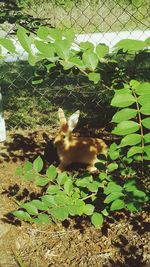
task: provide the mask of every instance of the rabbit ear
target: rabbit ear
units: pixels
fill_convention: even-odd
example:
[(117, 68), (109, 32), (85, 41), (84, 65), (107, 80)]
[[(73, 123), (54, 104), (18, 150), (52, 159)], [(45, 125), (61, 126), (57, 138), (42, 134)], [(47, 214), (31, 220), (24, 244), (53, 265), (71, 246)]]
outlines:
[(76, 126), (78, 122), (79, 118), (80, 112), (78, 109), (76, 112), (71, 115), (68, 121), (68, 123), (69, 131), (73, 131), (73, 130)]
[(58, 115), (60, 122), (61, 125), (68, 123), (67, 122), (63, 109), (59, 108), (58, 111)]

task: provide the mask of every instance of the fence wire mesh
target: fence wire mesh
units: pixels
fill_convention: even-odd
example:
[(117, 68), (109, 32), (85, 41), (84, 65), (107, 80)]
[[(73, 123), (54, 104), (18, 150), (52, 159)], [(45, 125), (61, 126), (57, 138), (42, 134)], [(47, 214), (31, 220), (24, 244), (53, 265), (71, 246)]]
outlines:
[[(77, 41), (89, 41), (95, 43), (105, 43), (111, 47), (121, 39), (127, 38), (140, 39), (145, 39), (149, 36), (150, 16), (150, 5), (149, 1), (132, 1), (90, 0), (86, 1), (82, 0), (78, 1), (74, 0), (61, 1), (57, 0), (48, 1), (34, 0), (19, 1), (12, 0), (10, 1), (1, 1), (1, 15), (0, 19), (1, 27), (0, 32), (3, 37), (11, 36), (15, 43), (19, 48), (15, 35), (18, 25), (20, 25), (34, 32), (38, 29), (39, 25), (45, 25), (55, 28), (73, 28), (76, 33)], [(98, 112), (102, 112), (104, 105), (107, 105), (111, 91), (106, 98), (105, 88), (98, 86), (93, 86), (83, 79), (74, 76), (69, 77), (56, 71), (56, 72), (40, 85), (35, 85), (32, 83), (35, 73), (34, 67), (29, 66), (25, 59), (25, 55), (21, 49), (19, 59), (8, 56), (7, 62), (2, 62), (0, 65), (2, 77), (1, 85), (3, 97), (3, 104), (5, 112), (5, 116), (8, 130), (21, 127), (24, 128), (40, 126), (47, 126), (56, 122), (56, 113), (59, 106), (63, 107), (70, 113), (77, 109), (81, 109), (84, 117), (90, 114), (94, 115)], [(105, 122), (108, 115), (104, 113), (102, 117)]]

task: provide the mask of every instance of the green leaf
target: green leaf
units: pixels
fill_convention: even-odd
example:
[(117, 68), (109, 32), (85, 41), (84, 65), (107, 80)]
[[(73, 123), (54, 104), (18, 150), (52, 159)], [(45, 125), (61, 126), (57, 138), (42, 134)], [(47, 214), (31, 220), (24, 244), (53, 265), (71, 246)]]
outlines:
[(58, 206), (62, 206), (62, 204), (65, 205), (63, 204), (68, 204), (68, 203), (70, 199), (66, 194), (64, 191), (60, 191), (60, 192), (56, 194), (54, 198), (57, 205)]
[(59, 193), (60, 190), (58, 185), (51, 185), (47, 188), (46, 193), (51, 194), (55, 194)]
[(71, 28), (69, 29), (65, 29), (63, 32), (64, 38), (65, 36), (68, 41), (69, 39), (69, 42), (73, 43), (75, 38), (75, 33), (73, 29)]
[(56, 205), (56, 203), (53, 195), (46, 195), (42, 196), (41, 200), (42, 198), (42, 202), (43, 202), (49, 207), (54, 207), (52, 206)]
[(66, 207), (55, 207), (57, 208), (53, 207), (55, 208), (50, 209), (50, 213), (54, 218), (58, 220), (63, 221), (68, 218), (69, 214), (68, 212), (68, 208)]
[(132, 95), (132, 92), (128, 84), (123, 84), (123, 89), (119, 89), (115, 90), (115, 95), (122, 95), (122, 98), (124, 94), (128, 94)]
[(43, 41), (35, 40), (34, 42), (36, 46), (36, 47), (40, 52), (41, 54), (42, 52), (43, 56), (53, 62), (55, 61), (55, 56), (54, 52), (55, 54), (55, 48), (54, 50), (53, 44), (47, 43), (46, 43)]
[[(42, 60), (43, 58), (39, 55), (32, 55), (30, 52), (28, 55), (28, 61), (31, 66), (35, 66), (35, 65), (37, 62)], [(37, 80), (40, 82), (38, 83), (41, 83), (41, 81), (39, 81), (41, 79)]]
[(82, 215), (84, 212), (85, 203), (82, 199), (78, 199), (74, 201), (76, 202), (75, 203), (76, 207), (78, 210), (76, 213), (78, 215)]
[(136, 188), (136, 183), (135, 179), (131, 179), (127, 181), (124, 185), (125, 190), (128, 192), (135, 190), (137, 187)]
[(111, 211), (118, 210), (125, 208), (125, 202), (124, 201), (120, 199), (116, 199), (111, 205), (110, 209)]
[(50, 221), (50, 219), (48, 215), (46, 214), (40, 214), (38, 215), (39, 223), (41, 223), (48, 224)]
[(92, 181), (94, 182), (88, 184), (87, 187), (89, 190), (89, 191), (93, 192), (97, 192), (99, 187), (100, 187), (100, 183), (96, 181)]
[(18, 53), (16, 51), (15, 44), (14, 46), (13, 41), (5, 37), (6, 38), (0, 38), (0, 45), (1, 45), (11, 53)]
[(150, 103), (150, 94), (146, 94), (148, 95), (142, 95), (138, 97), (138, 101), (140, 104), (140, 105), (144, 106), (142, 105), (146, 105)]
[(146, 118), (142, 120), (142, 124), (145, 128), (150, 129), (150, 117), (148, 118)]
[(105, 172), (101, 172), (99, 175), (100, 180), (108, 179), (107, 178), (107, 174)]
[(39, 156), (34, 160), (33, 165), (33, 167), (36, 172), (40, 172), (43, 168), (43, 161), (41, 157)]
[(130, 157), (136, 154), (142, 153), (143, 151), (142, 147), (138, 147), (134, 146), (132, 147), (128, 150), (127, 157)]
[(56, 66), (54, 63), (48, 63), (50, 64), (45, 64), (45, 68), (46, 67), (48, 74), (52, 68)]
[(139, 130), (140, 126), (138, 123), (131, 121), (125, 121), (121, 122), (116, 126), (112, 132), (113, 134), (120, 135), (125, 135), (133, 133)]
[(144, 150), (146, 153), (148, 157), (148, 160), (150, 160), (150, 145), (146, 146), (145, 146)]
[(118, 145), (116, 143), (112, 143), (109, 148), (109, 149), (108, 153), (110, 157), (112, 160), (117, 160), (115, 159), (119, 158), (119, 150), (116, 149), (118, 149)]
[(133, 195), (136, 199), (136, 201), (141, 201), (146, 199), (146, 193), (142, 191), (137, 189), (138, 190), (134, 190), (133, 193)]
[(31, 38), (31, 37), (27, 35), (27, 33), (28, 31), (24, 28), (20, 26), (19, 27), (17, 32), (17, 36), (19, 41), (21, 45), (24, 49), (24, 50), (30, 54), (32, 54), (31, 43), (32, 43)]
[(149, 46), (150, 44), (150, 37), (149, 37), (145, 39), (145, 41)]
[(32, 81), (33, 86), (34, 85), (39, 84), (41, 84), (43, 81), (44, 80), (38, 77), (34, 77)]
[(90, 204), (86, 204), (84, 207), (84, 214), (88, 215), (92, 215), (94, 211), (95, 207), (94, 206)]
[(90, 70), (94, 72), (96, 68), (98, 63), (98, 59), (97, 55), (93, 52), (89, 50), (88, 50), (84, 52), (82, 57), (83, 61), (83, 62), (86, 66)]
[(96, 212), (94, 212), (91, 218), (91, 221), (93, 225), (97, 228), (100, 228), (102, 226), (103, 222), (103, 215)]
[(116, 163), (110, 163), (107, 167), (109, 172), (113, 172), (114, 170), (118, 169), (118, 164)]
[(106, 208), (105, 209), (101, 211), (102, 215), (106, 216), (106, 218), (109, 214)]
[(46, 172), (46, 174), (49, 180), (51, 181), (55, 179), (57, 175), (57, 170), (55, 166), (53, 165), (49, 166), (49, 167)]
[(75, 200), (80, 198), (80, 194), (78, 192), (74, 192), (72, 195), (72, 200)]
[(127, 107), (131, 105), (135, 102), (135, 98), (130, 94), (129, 93), (125, 93), (123, 94), (115, 94), (115, 95), (112, 100), (111, 103), (112, 106), (119, 107)]
[(48, 206), (46, 205), (47, 204), (39, 200), (35, 199), (36, 200), (32, 200), (31, 203), (32, 204), (39, 210), (45, 211), (48, 210)]
[(140, 83), (135, 89), (135, 92), (139, 95), (149, 95), (150, 93), (150, 83), (148, 82), (142, 82), (144, 83)]
[(73, 189), (73, 183), (71, 179), (68, 179), (64, 184), (64, 189), (66, 193), (66, 194), (70, 195)]
[(70, 53), (70, 49), (71, 45), (69, 41), (65, 40), (59, 40), (61, 41), (57, 42), (54, 43), (54, 47), (58, 56), (62, 59), (66, 60), (66, 62), (69, 58)]
[(82, 60), (80, 58), (76, 57), (71, 57), (73, 58), (69, 58), (69, 62), (73, 63), (73, 65), (74, 65), (79, 68), (81, 68), (79, 69), (85, 68), (85, 67)]
[(17, 176), (21, 176), (23, 173), (23, 168), (20, 166), (18, 166), (15, 171), (15, 175)]
[(131, 80), (130, 82), (130, 86), (134, 89), (136, 89), (140, 84), (140, 82), (136, 80)]
[(149, 143), (150, 141), (150, 133), (146, 134), (144, 136), (145, 143)]
[(129, 164), (133, 162), (133, 159), (131, 158), (127, 158), (125, 155), (122, 159), (125, 164)]
[(131, 146), (138, 144), (141, 142), (141, 135), (139, 134), (130, 134), (126, 136), (121, 140), (120, 147)]
[(24, 165), (24, 167), (23, 167), (25, 172), (31, 171), (33, 167), (33, 164), (31, 162), (27, 161), (26, 161)]
[(38, 37), (44, 40), (46, 39), (49, 34), (50, 30), (51, 29), (45, 26), (41, 26), (38, 28), (37, 35)]
[(96, 47), (96, 53), (99, 59), (100, 60), (106, 56), (109, 52), (109, 47), (107, 45), (103, 44), (98, 44)]
[(49, 183), (49, 179), (44, 177), (36, 177), (36, 185), (39, 186), (43, 187)]
[(65, 183), (68, 179), (69, 178), (66, 172), (62, 172), (64, 173), (60, 173), (57, 178), (57, 181), (59, 185), (61, 185), (65, 184)]
[(80, 217), (83, 213), (84, 214), (85, 203), (84, 201), (80, 199), (76, 199), (74, 202), (74, 204), (68, 203), (68, 207), (69, 213), (71, 216), (79, 215)]
[(139, 209), (136, 204), (138, 203), (135, 202), (130, 202), (126, 204), (127, 209), (132, 212), (136, 212), (140, 210)]
[(88, 176), (84, 178), (77, 179), (76, 184), (78, 187), (86, 187), (90, 184), (89, 183), (93, 181), (93, 179), (91, 175), (89, 176)]
[(60, 64), (63, 66), (64, 70), (68, 70), (74, 66), (74, 63), (68, 61), (62, 60), (60, 60)]
[(128, 108), (124, 108), (126, 109), (123, 109), (119, 111), (116, 113), (115, 114), (112, 119), (112, 122), (116, 122), (117, 123), (128, 120), (135, 117), (137, 113), (137, 110)]
[(118, 146), (115, 142), (111, 144), (109, 148), (109, 151), (116, 151), (118, 148)]
[(57, 43), (61, 42), (62, 40), (62, 36), (63, 38), (62, 34), (62, 30), (57, 28), (49, 28), (49, 36), (51, 36), (53, 40), (57, 41)]
[(148, 104), (143, 105), (140, 110), (141, 113), (145, 115), (150, 115), (150, 104), (146, 103)]
[(11, 213), (16, 217), (21, 220), (27, 221), (31, 221), (32, 219), (30, 215), (26, 212), (21, 210), (17, 210), (19, 211), (15, 211)]
[(111, 193), (118, 192), (120, 192), (124, 189), (122, 187), (114, 182), (109, 182), (107, 186), (107, 187), (104, 188), (104, 193), (107, 195)]
[(35, 179), (37, 174), (36, 174), (34, 170), (32, 170), (25, 172), (25, 173), (23, 177), (23, 179), (31, 181)]
[(119, 155), (119, 150), (115, 151), (109, 151), (109, 155), (112, 160), (115, 160), (119, 158), (120, 154)]
[(119, 199), (119, 198), (124, 196), (125, 195), (121, 192), (115, 192), (110, 194), (105, 198), (104, 203), (108, 204), (112, 202), (117, 199)]
[(34, 217), (33, 219), (33, 216), (31, 222), (37, 224), (41, 224), (41, 222), (38, 217)]
[(94, 45), (91, 43), (87, 41), (88, 42), (80, 42), (80, 47), (83, 51), (88, 50), (89, 50), (93, 51), (94, 49)]
[(141, 50), (143, 50), (146, 45), (146, 43), (144, 41), (131, 39), (125, 39), (120, 41), (114, 46), (115, 50), (116, 51), (117, 51), (121, 49), (125, 52), (135, 52)]
[(38, 210), (32, 203), (32, 202), (28, 203), (25, 203), (20, 206), (25, 209), (26, 209), (27, 212), (31, 215), (37, 215), (38, 214)]
[(94, 84), (96, 84), (100, 81), (101, 77), (99, 73), (89, 73), (88, 76), (89, 80), (94, 82)]

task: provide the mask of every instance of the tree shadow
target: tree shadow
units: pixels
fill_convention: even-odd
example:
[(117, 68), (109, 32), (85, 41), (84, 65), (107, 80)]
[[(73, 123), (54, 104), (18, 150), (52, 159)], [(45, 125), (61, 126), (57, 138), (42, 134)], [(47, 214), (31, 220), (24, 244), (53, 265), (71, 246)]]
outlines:
[(33, 161), (39, 154), (43, 158), (44, 162), (51, 164), (58, 160), (56, 149), (53, 144), (53, 139), (49, 138), (47, 133), (42, 132), (40, 137), (39, 132), (35, 131), (33, 133), (29, 132), (26, 137), (24, 133), (20, 134), (20, 133), (11, 134), (10, 139), (10, 141), (6, 141), (4, 144), (3, 148), (0, 153), (1, 159), (4, 161), (8, 162), (12, 161), (13, 162), (22, 161), (22, 162), (26, 160)]
[(150, 222), (144, 220), (142, 216), (143, 215), (138, 215), (140, 214), (136, 215), (130, 220), (130, 224), (133, 226), (133, 230), (137, 232), (138, 232), (139, 235), (143, 235), (144, 233), (148, 233), (150, 228)]

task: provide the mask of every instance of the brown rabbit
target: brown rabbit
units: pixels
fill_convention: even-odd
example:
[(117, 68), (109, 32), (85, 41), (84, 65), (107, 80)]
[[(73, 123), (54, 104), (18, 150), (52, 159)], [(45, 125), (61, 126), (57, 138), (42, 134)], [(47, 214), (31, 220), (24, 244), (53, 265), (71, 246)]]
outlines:
[(67, 123), (67, 121), (65, 115), (62, 109), (60, 107), (58, 111), (58, 115), (60, 122), (60, 129), (57, 135), (54, 140), (54, 144), (56, 145), (58, 156), (60, 160), (60, 163), (58, 167), (58, 172), (60, 172), (64, 171), (66, 167), (72, 163), (82, 163), (87, 164), (87, 170), (91, 172), (93, 172), (97, 170), (98, 169), (95, 167), (95, 163), (99, 161), (98, 160), (97, 155), (102, 154), (107, 155), (107, 146), (103, 140), (98, 138), (82, 137), (76, 137), (72, 135), (72, 131), (76, 126), (78, 122), (80, 112), (79, 110), (72, 114), (70, 118), (69, 118)]

